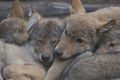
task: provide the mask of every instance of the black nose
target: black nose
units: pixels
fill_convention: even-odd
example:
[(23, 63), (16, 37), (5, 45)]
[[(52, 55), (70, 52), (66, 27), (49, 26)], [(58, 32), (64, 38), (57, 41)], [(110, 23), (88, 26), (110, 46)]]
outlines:
[(49, 61), (50, 57), (50, 55), (48, 54), (43, 54), (41, 57), (43, 61)]
[(55, 54), (57, 56), (62, 56), (63, 55), (63, 51), (60, 49), (55, 49), (54, 55)]

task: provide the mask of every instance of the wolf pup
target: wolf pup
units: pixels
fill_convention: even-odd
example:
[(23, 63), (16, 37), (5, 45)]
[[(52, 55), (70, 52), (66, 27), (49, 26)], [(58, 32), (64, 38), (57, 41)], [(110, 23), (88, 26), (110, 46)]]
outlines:
[(111, 20), (113, 19), (113, 21), (111, 21), (111, 25), (110, 23), (109, 26), (104, 27), (98, 30), (97, 35), (100, 37), (96, 44), (94, 55), (91, 56), (93, 57), (88, 57), (84, 59), (81, 59), (81, 55), (76, 59), (69, 65), (67, 67), (63, 73), (60, 80), (119, 80), (120, 78), (119, 74), (120, 76), (119, 70), (120, 70), (119, 66), (120, 60), (119, 62), (120, 54), (120, 44), (119, 46), (120, 40), (120, 35), (119, 37), (120, 31), (120, 16), (119, 11), (120, 13), (120, 7), (108, 7), (110, 8), (105, 8), (98, 10), (94, 12), (88, 14), (100, 20), (101, 21)]
[[(0, 38), (6, 39), (4, 40), (9, 43), (10, 41), (10, 43), (14, 43), (20, 45), (25, 42), (27, 41), (29, 34), (25, 32), (27, 32), (27, 27), (25, 30), (25, 28), (27, 25), (27, 21), (26, 21), (22, 18), (24, 18), (24, 12), (22, 7), (19, 1), (18, 0), (14, 1), (14, 2), (11, 8), (7, 17), (7, 19), (4, 19), (3, 22), (2, 20), (0, 24), (1, 24), (0, 34)], [(13, 30), (11, 29), (14, 28)], [(10, 29), (12, 30), (9, 30)]]
[(61, 35), (64, 29), (65, 25), (64, 21), (62, 19), (52, 18), (43, 18), (36, 10), (32, 8), (32, 10), (31, 10), (33, 14), (33, 16), (37, 15), (38, 16), (42, 17), (41, 18), (36, 25), (33, 26), (34, 28), (31, 35), (29, 39), (30, 40), (30, 44), (33, 45), (33, 46), (35, 49), (37, 56), (38, 60), (42, 63), (47, 67), (48, 66), (49, 68), (52, 63), (54, 59), (54, 54), (53, 56), (54, 49), (57, 44), (59, 41)]
[[(19, 3), (19, 1), (15, 1), (14, 4), (18, 4), (11, 7), (14, 9), (10, 9), (13, 11), (10, 11), (9, 16), (8, 18), (3, 20), (0, 24), (0, 73), (2, 74), (3, 71), (3, 75), (5, 79), (14, 79), (16, 80), (16, 76), (17, 76), (17, 80), (19, 80), (18, 78), (24, 77), (28, 78), (28, 76), (24, 76), (29, 74), (29, 78), (35, 78), (35, 80), (38, 80), (43, 78), (45, 74), (45, 70), (42, 64), (41, 65), (34, 60), (34, 53), (35, 55), (34, 48), (32, 46), (27, 43), (28, 39), (30, 35), (31, 29), (34, 24), (32, 18), (28, 21), (28, 22), (23, 19), (20, 19), (22, 18), (18, 16), (16, 17), (11, 14), (16, 14), (16, 10), (18, 11), (22, 9), (22, 7)], [(9, 74), (14, 74), (9, 72), (11, 68), (13, 71), (14, 65), (17, 67), (19, 67), (20, 72), (19, 72), (20, 74), (21, 70), (23, 70), (24, 67), (25, 69), (24, 68), (25, 73), (24, 71), (21, 76), (17, 75), (13, 77), (8, 77), (12, 75), (6, 75)], [(27, 69), (31, 69), (35, 70), (34, 73), (31, 73), (31, 71)], [(9, 65), (13, 65), (12, 67), (9, 67)], [(15, 6), (19, 6), (18, 9), (16, 9), (17, 7)], [(3, 68), (4, 68), (6, 69), (4, 71)], [(1, 80), (2, 80), (2, 76), (1, 75)], [(7, 67), (9, 68), (5, 68), (5, 67)], [(17, 15), (19, 15), (18, 13)], [(23, 14), (22, 16), (24, 16)], [(32, 26), (31, 24), (32, 22)], [(21, 65), (21, 69), (20, 67)], [(20, 15), (21, 17), (21, 14)], [(40, 73), (42, 74), (39, 74)]]
[[(67, 18), (66, 21), (66, 28), (62, 34), (62, 35), (59, 42), (56, 47), (55, 49), (55, 53), (53, 53), (57, 56), (58, 56), (54, 62), (52, 66), (49, 70), (45, 78), (43, 79), (46, 80), (59, 80), (61, 72), (62, 72), (65, 66), (73, 60), (73, 58), (80, 54), (84, 53), (85, 52), (90, 51), (90, 55), (94, 48), (94, 44), (95, 44), (98, 38), (96, 38), (97, 34), (96, 36), (97, 29), (100, 29), (101, 27), (105, 27), (109, 25), (110, 23), (111, 25), (111, 21), (103, 21), (103, 22), (98, 20), (98, 19), (89, 15), (85, 11), (85, 10), (82, 5), (80, 1), (81, 0), (72, 0), (73, 10), (74, 10), (74, 14)], [(76, 2), (77, 4), (77, 5), (75, 4)]]
[[(93, 56), (91, 57), (89, 57), (82, 59), (81, 60), (79, 56), (75, 61), (74, 60), (72, 64), (75, 64), (71, 66), (69, 64), (68, 66), (63, 73), (64, 74), (66, 75), (62, 75), (61, 80), (119, 80), (120, 78), (120, 66), (119, 68), (120, 64), (120, 27), (118, 24), (117, 26), (115, 22), (114, 21), (112, 25), (111, 23), (112, 28), (110, 29), (109, 27), (108, 31), (105, 31), (103, 36), (102, 36), (100, 40), (98, 40), (97, 48)], [(100, 33), (101, 35), (101, 30)]]
[[(58, 42), (62, 32), (63, 32), (64, 28), (65, 25), (63, 20), (51, 18), (50, 19), (46, 18), (44, 18), (33, 8), (31, 8), (31, 12), (32, 14), (28, 23), (29, 24), (27, 28), (28, 28), (27, 31), (29, 28), (29, 35), (30, 33), (29, 42), (28, 41), (30, 47), (31, 46), (33, 47), (35, 52), (34, 53), (32, 56), (32, 57), (34, 56), (33, 60), (34, 59), (39, 65), (44, 65), (44, 68), (48, 69), (52, 63), (54, 59), (53, 52), (55, 47)], [(8, 79), (9, 78), (16, 79), (18, 80), (17, 76), (20, 76), (19, 80), (20, 78), (24, 79), (24, 76), (22, 76), (26, 73), (28, 75), (32, 75), (32, 76), (37, 77), (39, 78), (34, 79), (36, 80), (39, 79), (39, 80), (43, 79), (40, 77), (43, 76), (45, 69), (41, 68), (40, 67), (41, 72), (39, 73), (41, 73), (39, 77), (38, 76), (38, 74), (32, 74), (29, 70), (28, 72), (26, 68), (26, 72), (22, 68), (28, 67), (28, 66), (17, 66), (12, 65), (7, 67), (3, 70), (6, 72), (4, 72)], [(19, 74), (15, 69), (12, 68), (16, 67), (20, 69), (19, 72), (20, 70)], [(10, 76), (9, 73), (12, 72), (12, 73)], [(29, 68), (30, 67), (32, 66), (29, 66)], [(41, 70), (42, 69), (44, 70)], [(21, 72), (22, 71), (24, 72)]]

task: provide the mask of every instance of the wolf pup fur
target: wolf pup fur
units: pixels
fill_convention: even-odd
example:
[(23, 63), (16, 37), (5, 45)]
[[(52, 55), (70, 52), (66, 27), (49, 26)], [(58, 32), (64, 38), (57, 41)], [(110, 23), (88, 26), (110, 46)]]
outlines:
[(89, 13), (89, 15), (90, 15), (100, 20), (100, 21), (104, 21), (113, 20), (109, 25), (109, 26), (104, 27), (98, 30), (97, 35), (100, 37), (96, 44), (94, 55), (92, 57), (88, 57), (84, 59), (80, 59), (81, 55), (76, 59), (71, 63), (76, 65), (69, 66), (69, 64), (63, 73), (68, 75), (62, 75), (61, 79), (59, 80), (119, 80), (120, 78), (119, 74), (120, 76), (119, 70), (120, 70), (119, 66), (120, 60), (119, 62), (120, 54), (120, 44), (119, 46), (120, 40), (120, 35), (119, 37), (120, 31), (120, 16), (119, 11), (120, 13), (120, 7), (108, 7), (110, 8), (105, 8), (98, 10), (94, 12)]
[[(17, 76), (20, 76), (19, 80), (20, 78), (24, 79), (24, 75), (23, 77), (24, 74), (31, 75), (32, 75), (38, 78), (34, 79), (37, 80), (37, 79), (41, 80), (43, 75), (47, 68), (48, 69), (52, 63), (54, 59), (53, 52), (55, 47), (58, 42), (62, 32), (63, 32), (65, 24), (64, 25), (64, 21), (56, 18), (43, 18), (32, 6), (31, 8), (31, 12), (32, 14), (28, 23), (29, 24), (27, 28), (28, 31), (30, 35), (29, 38), (29, 43), (28, 41), (29, 46), (32, 46), (34, 48), (32, 52), (33, 52), (35, 53), (31, 56), (35, 58), (31, 58), (35, 60), (40, 66), (42, 65), (43, 66), (44, 64), (44, 69), (42, 68), (39, 69), (42, 70), (40, 69), (44, 70), (40, 72), (42, 74), (33, 74), (29, 71), (27, 71), (27, 68), (26, 71), (27, 72), (24, 71), (25, 69), (22, 70), (22, 68), (26, 68), (28, 67), (28, 68), (30, 67), (31, 69), (31, 64), (29, 67), (27, 66), (20, 66), (22, 67), (14, 65), (9, 66), (4, 69), (5, 72), (4, 72), (8, 79), (9, 78), (16, 79), (18, 80)], [(21, 69), (17, 72), (12, 68), (16, 67), (17, 69), (19, 68)], [(10, 75), (9, 74), (10, 72), (14, 73)], [(32, 28), (31, 26), (32, 24)], [(39, 77), (37, 76), (39, 75)]]
[[(111, 20), (105, 21), (100, 21), (96, 18), (92, 16), (87, 13), (86, 12), (81, 3), (80, 0), (72, 0), (73, 11), (74, 14), (67, 18), (66, 21), (66, 28), (62, 34), (62, 35), (59, 42), (56, 47), (55, 49), (55, 53), (54, 54), (58, 56), (55, 60), (53, 64), (47, 73), (46, 78), (45, 76), (44, 80), (59, 80), (61, 72), (62, 72), (65, 66), (73, 60), (73, 58), (80, 54), (81, 54), (87, 51), (90, 51), (90, 55), (92, 50), (93, 52), (94, 46), (94, 45), (99, 38), (98, 36), (97, 38), (97, 30), (99, 30), (99, 29), (104, 27), (109, 26), (109, 23), (110, 25), (112, 21)], [(77, 3), (77, 5), (74, 4)]]
[[(10, 78), (10, 79), (14, 79), (16, 80), (16, 77), (16, 76), (15, 76), (11, 78), (12, 77), (8, 77), (11, 76), (6, 74), (11, 74), (13, 73), (9, 73), (9, 71), (11, 68), (7, 68), (4, 67), (11, 65), (15, 65), (19, 67), (20, 66), (25, 68), (33, 69), (34, 69), (36, 73), (33, 73), (35, 74), (28, 77), (30, 78), (36, 77), (35, 80), (38, 80), (43, 78), (45, 74), (45, 70), (42, 64), (40, 66), (39, 62), (38, 64), (34, 57), (35, 51), (34, 53), (34, 48), (29, 44), (27, 44), (28, 39), (30, 35), (30, 34), (29, 30), (30, 32), (32, 25), (30, 23), (32, 19), (31, 18), (28, 22), (23, 19), (21, 19), (21, 17), (13, 17), (12, 15), (10, 19), (10, 16), (8, 18), (3, 20), (0, 24), (0, 48), (1, 46), (0, 51), (0, 71), (1, 75), (3, 73), (4, 79), (6, 79), (6, 80)], [(16, 12), (16, 10), (22, 9), (22, 8), (18, 1), (15, 1), (14, 4), (18, 3), (17, 4), (17, 5), (12, 6), (14, 7), (19, 6), (18, 9), (15, 9), (13, 8), (8, 15), (15, 14)], [(25, 75), (30, 74), (29, 70), (27, 69), (25, 70), (27, 71), (23, 73), (25, 74), (23, 75), (19, 77), (17, 77), (17, 78), (26, 77), (27, 79), (27, 76), (23, 76)], [(3, 68), (5, 68), (5, 69), (3, 71)], [(2, 76), (1, 76), (1, 80), (2, 80)], [(18, 15), (20, 14), (16, 14)], [(24, 16), (23, 14), (22, 16)], [(12, 70), (13, 68), (12, 66), (12, 68)], [(20, 70), (22, 70), (21, 68)], [(6, 76), (4, 75), (8, 75)], [(18, 76), (20, 75), (16, 75)], [(17, 80), (19, 80), (18, 78)], [(20, 15), (21, 16), (21, 13)], [(25, 66), (26, 65), (28, 66)], [(42, 74), (39, 74), (40, 73)]]

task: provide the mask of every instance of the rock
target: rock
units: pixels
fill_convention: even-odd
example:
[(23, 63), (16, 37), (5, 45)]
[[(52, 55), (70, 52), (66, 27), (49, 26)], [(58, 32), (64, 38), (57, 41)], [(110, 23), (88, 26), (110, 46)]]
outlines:
[[(30, 10), (30, 5), (34, 5), (32, 6), (37, 9), (42, 16), (47, 17), (65, 17), (65, 16), (70, 14), (71, 9), (71, 5), (68, 3), (58, 2), (60, 3), (55, 2), (45, 1), (27, 1), (29, 2), (26, 1), (21, 3), (23, 4), (22, 5), (24, 9), (26, 19), (27, 17), (28, 19), (29, 8)], [(11, 7), (12, 3), (13, 2), (0, 2), (0, 21), (5, 18), (6, 18), (9, 11)]]
[[(39, 14), (40, 12), (42, 16), (47, 17), (58, 17), (63, 18), (69, 15), (70, 15), (71, 11), (71, 0), (38, 0), (40, 1), (36, 0), (35, 1), (29, 0), (23, 0), (22, 3), (23, 7), (25, 11), (25, 17), (28, 18), (29, 8), (30, 10), (30, 5), (33, 5), (39, 12)], [(113, 6), (119, 6), (120, 4), (120, 3), (116, 2), (118, 3), (111, 3), (113, 4), (106, 2), (103, 3), (102, 1), (100, 2), (99, 1), (101, 0), (96, 0), (100, 3), (98, 5), (94, 0), (89, 0), (91, 1), (85, 0), (85, 1), (83, 0), (84, 7), (85, 7), (87, 12), (90, 12), (104, 7)], [(9, 1), (0, 1), (0, 21), (5, 18), (6, 18), (7, 15), (12, 4), (12, 2), (13, 0)]]

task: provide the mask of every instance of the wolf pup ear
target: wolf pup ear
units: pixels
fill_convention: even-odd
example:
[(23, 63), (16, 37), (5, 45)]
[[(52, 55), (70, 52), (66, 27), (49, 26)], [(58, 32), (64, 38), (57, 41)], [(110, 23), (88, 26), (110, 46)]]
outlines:
[(38, 12), (37, 10), (32, 7), (34, 6), (31, 6), (29, 14), (30, 18), (28, 22), (28, 24), (26, 29), (28, 32), (32, 32), (31, 31), (34, 26), (34, 24), (38, 23), (42, 18), (42, 17)]
[(115, 20), (111, 20), (111, 21), (106, 22), (108, 23), (103, 24), (101, 28), (97, 29), (97, 33), (104, 33), (108, 32), (112, 30), (116, 22)]
[(19, 18), (24, 19), (24, 11), (20, 2), (18, 1), (20, 0), (15, 0), (13, 3), (13, 4), (11, 8), (7, 17), (8, 18)]
[[(34, 14), (39, 12), (32, 6), (34, 5), (31, 5), (29, 11), (28, 16), (30, 17)], [(39, 13), (39, 15), (40, 15), (40, 14)]]
[(86, 11), (83, 6), (81, 0), (72, 0), (72, 13), (74, 14), (84, 12)]

